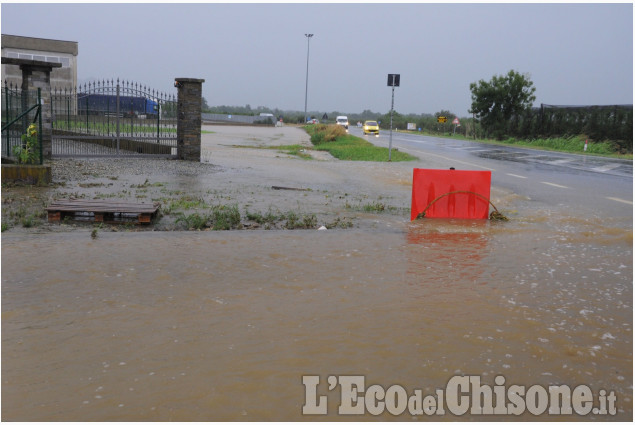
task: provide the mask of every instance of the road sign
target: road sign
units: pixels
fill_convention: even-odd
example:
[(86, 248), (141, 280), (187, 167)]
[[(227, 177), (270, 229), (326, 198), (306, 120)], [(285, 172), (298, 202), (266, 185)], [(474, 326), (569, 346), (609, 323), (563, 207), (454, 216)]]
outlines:
[(443, 116), (438, 116), (440, 117), (437, 117), (438, 122), (441, 123), (445, 123), (447, 121), (447, 117)]
[(459, 125), (460, 123), (458, 117), (455, 117), (453, 121), (451, 122), (455, 125)]
[(387, 86), (398, 87), (400, 86), (400, 74), (388, 74), (388, 79)]

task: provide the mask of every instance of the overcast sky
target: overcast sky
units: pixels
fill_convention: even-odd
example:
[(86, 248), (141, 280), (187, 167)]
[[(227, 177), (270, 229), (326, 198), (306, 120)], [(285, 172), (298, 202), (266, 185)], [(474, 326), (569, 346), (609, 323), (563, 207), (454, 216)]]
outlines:
[(395, 110), (401, 113), (434, 113), (443, 109), (467, 117), (471, 102), (469, 84), (514, 70), (529, 75), (536, 88), (536, 103), (577, 105), (633, 103), (633, 3), (609, 4), (337, 4), (15, 4), (2, 3), (1, 32), (8, 34), (79, 42), (78, 80), (118, 78), (132, 80), (162, 91), (173, 91), (174, 77), (204, 78), (203, 94), (209, 105), (264, 106), (286, 110), (304, 110), (307, 55), (307, 33), (315, 34), (310, 43), (308, 91), (308, 111), (357, 113), (367, 109), (382, 113), (390, 111), (391, 91), (387, 84), (387, 73), (401, 73), (401, 86), (395, 89)]

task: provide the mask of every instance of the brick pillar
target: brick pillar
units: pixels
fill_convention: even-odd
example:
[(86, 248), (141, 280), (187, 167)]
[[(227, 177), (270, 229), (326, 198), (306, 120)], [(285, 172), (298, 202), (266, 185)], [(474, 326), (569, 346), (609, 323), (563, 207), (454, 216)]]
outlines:
[(183, 160), (196, 161), (200, 161), (201, 151), (201, 125), (202, 121), (201, 117), (202, 107), (202, 84), (205, 79), (181, 78), (175, 78), (175, 85), (178, 89), (177, 110), (177, 158)]
[(51, 98), (50, 75), (53, 67), (61, 67), (61, 64), (55, 63), (48, 64), (38, 61), (24, 61), (20, 65), (22, 72), (22, 90), (35, 91), (39, 88), (41, 89), (42, 115), (42, 149), (44, 158), (50, 159), (52, 154), (52, 111)]

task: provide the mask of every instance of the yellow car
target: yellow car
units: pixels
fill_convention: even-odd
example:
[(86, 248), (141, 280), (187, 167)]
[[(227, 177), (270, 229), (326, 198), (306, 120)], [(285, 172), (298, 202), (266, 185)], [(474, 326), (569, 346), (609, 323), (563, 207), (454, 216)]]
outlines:
[(363, 134), (365, 135), (370, 134), (374, 134), (379, 137), (379, 127), (377, 122), (375, 121), (365, 121), (363, 127)]

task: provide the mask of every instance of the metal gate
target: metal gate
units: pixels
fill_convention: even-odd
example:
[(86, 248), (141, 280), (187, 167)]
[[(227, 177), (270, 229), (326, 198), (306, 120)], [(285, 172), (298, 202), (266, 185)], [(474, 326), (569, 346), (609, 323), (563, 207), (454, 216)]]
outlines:
[[(41, 93), (40, 89), (28, 91), (14, 86), (9, 86), (6, 81), (2, 89), (2, 135), (1, 146), (2, 158), (7, 158), (13, 161), (17, 160), (24, 163), (43, 164), (42, 134)], [(37, 137), (37, 143), (33, 146), (29, 146), (22, 137), (27, 135), (28, 129), (31, 124), (35, 124)]]
[(176, 96), (156, 91), (132, 82), (121, 82), (117, 80), (88, 83), (73, 90), (53, 90), (51, 94), (52, 115), (52, 155), (56, 157), (81, 156), (96, 156), (107, 157), (152, 155), (167, 157), (177, 157), (177, 105)]

